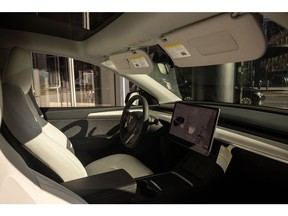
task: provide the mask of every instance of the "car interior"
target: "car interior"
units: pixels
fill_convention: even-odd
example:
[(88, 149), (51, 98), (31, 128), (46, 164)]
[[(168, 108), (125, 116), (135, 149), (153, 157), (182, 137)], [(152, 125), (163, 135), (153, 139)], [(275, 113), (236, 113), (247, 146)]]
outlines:
[[(84, 204), (287, 204), (286, 196), (288, 192), (288, 88), (284, 82), (269, 85), (268, 78), (288, 73), (288, 30), (288, 13), (228, 12), (223, 13), (169, 12), (126, 12), (56, 13), (9, 12), (0, 14), (0, 69), (1, 73), (0, 94), (0, 133), (0, 203), (24, 204), (29, 203), (45, 204), (49, 203)], [(59, 74), (61, 87), (70, 89), (60, 97), (52, 96), (51, 92), (57, 92), (49, 83), (54, 77), (45, 71), (37, 70), (36, 58), (38, 53), (68, 58), (67, 68), (72, 69), (70, 62), (82, 61), (96, 66), (106, 73), (112, 72), (115, 85), (105, 81), (103, 74), (93, 72), (93, 90), (88, 90), (88, 70), (76, 77)], [(46, 106), (39, 103), (38, 93), (47, 94), (45, 104), (49, 98), (63, 99), (66, 94), (71, 98), (67, 106)], [(109, 93), (115, 101), (115, 105), (98, 104), (99, 88), (108, 89), (109, 85), (114, 87), (100, 100), (104, 101)], [(273, 20), (284, 40), (274, 37), (276, 45), (268, 41), (268, 26)], [(75, 99), (95, 95), (92, 106), (73, 106), (73, 88)], [(253, 86), (244, 86), (243, 80), (252, 76), (246, 74), (249, 69), (256, 78), (259, 73), (266, 86), (259, 81), (258, 89), (253, 79)], [(50, 90), (40, 85), (37, 91), (36, 72), (40, 74), (39, 78)], [(268, 105), (279, 97), (283, 107)], [(116, 87), (126, 83), (129, 88), (128, 92)], [(74, 84), (64, 83), (65, 79), (73, 80)], [(274, 63), (269, 62), (262, 59), (272, 59)], [(119, 84), (114, 80), (121, 76)], [(104, 81), (99, 85), (97, 77)], [(235, 98), (234, 93), (240, 94)]]

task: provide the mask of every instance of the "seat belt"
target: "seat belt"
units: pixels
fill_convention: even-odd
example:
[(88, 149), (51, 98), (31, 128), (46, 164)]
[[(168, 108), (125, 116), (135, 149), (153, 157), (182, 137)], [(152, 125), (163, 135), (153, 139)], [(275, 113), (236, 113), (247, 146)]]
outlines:
[(40, 117), (41, 116), (43, 119), (44, 117), (44, 115), (40, 109), (37, 103), (33, 94), (32, 88), (31, 87), (28, 93), (29, 96), (33, 103), (33, 104), (37, 110), (37, 111)]

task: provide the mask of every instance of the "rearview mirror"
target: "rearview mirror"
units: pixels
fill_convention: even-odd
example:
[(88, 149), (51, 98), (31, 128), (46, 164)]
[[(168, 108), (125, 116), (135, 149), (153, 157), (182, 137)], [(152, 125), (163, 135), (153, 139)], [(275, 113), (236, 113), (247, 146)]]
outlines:
[(169, 64), (161, 63), (157, 63), (158, 68), (161, 73), (164, 74), (169, 74), (170, 70), (170, 65)]

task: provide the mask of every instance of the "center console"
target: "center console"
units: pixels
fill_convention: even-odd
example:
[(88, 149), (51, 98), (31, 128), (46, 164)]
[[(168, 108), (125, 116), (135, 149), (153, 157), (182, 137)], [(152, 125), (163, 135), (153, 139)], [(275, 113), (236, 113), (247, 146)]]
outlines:
[(193, 184), (188, 180), (179, 174), (175, 172), (166, 172), (164, 173), (147, 176), (140, 178), (136, 179), (137, 184), (137, 188), (135, 196), (132, 202), (135, 203), (167, 203), (171, 202), (175, 203), (175, 199), (181, 199), (181, 197), (193, 190)]
[(223, 174), (216, 162), (216, 156), (212, 150), (214, 139), (214, 135), (220, 112), (220, 108), (196, 105), (188, 102), (176, 102), (170, 124), (167, 138), (168, 138), (167, 142), (178, 144), (184, 148), (191, 150), (185, 159), (184, 157), (181, 163), (176, 166), (172, 171), (144, 177), (136, 179), (137, 185), (136, 195), (132, 202), (137, 203), (180, 203), (191, 202), (192, 199), (198, 199), (197, 201), (201, 202), (200, 198), (203, 194), (203, 188), (208, 189), (207, 185), (213, 183)]
[(108, 172), (82, 178), (62, 183), (63, 186), (69, 189), (74, 192), (80, 196), (90, 204), (96, 204), (107, 203), (111, 204), (116, 203), (128, 203), (133, 199), (136, 192), (137, 185), (135, 180), (123, 169), (118, 169), (120, 170), (116, 170)]

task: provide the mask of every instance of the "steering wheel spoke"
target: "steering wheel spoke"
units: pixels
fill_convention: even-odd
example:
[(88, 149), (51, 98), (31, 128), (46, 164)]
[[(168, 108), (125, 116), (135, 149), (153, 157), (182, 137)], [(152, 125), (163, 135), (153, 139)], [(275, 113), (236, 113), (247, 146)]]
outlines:
[(135, 141), (136, 138), (137, 140), (138, 133), (137, 133), (138, 131), (136, 127), (133, 131), (127, 132), (127, 133), (124, 138), (124, 142), (128, 145), (130, 144), (128, 143), (134, 143)]
[(125, 144), (129, 143), (130, 140), (134, 137), (134, 133), (132, 132), (127, 132), (124, 137), (123, 139), (124, 143), (127, 143)]

